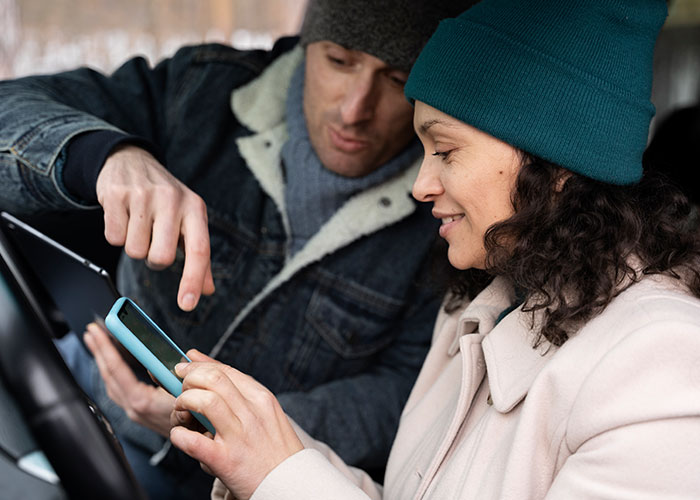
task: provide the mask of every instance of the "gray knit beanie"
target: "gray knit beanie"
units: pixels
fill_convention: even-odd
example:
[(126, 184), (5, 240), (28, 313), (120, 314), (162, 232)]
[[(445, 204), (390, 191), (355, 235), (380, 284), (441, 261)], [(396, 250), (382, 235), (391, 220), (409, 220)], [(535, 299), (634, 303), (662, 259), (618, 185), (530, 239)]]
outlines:
[(302, 46), (322, 40), (328, 40), (349, 49), (368, 53), (380, 59), (390, 66), (405, 71), (409, 71), (420, 51), (442, 18), (457, 16), (479, 0), (309, 0), (300, 35)]

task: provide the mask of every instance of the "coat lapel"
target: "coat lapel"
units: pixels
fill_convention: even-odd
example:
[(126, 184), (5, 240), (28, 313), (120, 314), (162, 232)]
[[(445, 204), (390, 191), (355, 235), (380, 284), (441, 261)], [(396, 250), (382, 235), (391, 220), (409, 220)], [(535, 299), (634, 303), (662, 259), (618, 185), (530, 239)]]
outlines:
[(486, 366), (482, 344), (488, 337), (500, 313), (510, 305), (514, 299), (511, 287), (502, 278), (495, 278), (493, 282), (470, 303), (466, 307), (459, 315), (456, 327), (450, 332), (451, 322), (448, 321), (441, 325), (442, 334), (434, 340), (434, 347), (448, 343), (446, 360), (458, 354), (461, 358), (461, 372), (459, 393), (454, 411), (438, 448), (423, 476), (414, 498), (416, 500), (423, 498), (451, 449), (462, 426), (478, 389), (482, 382), (486, 373)]
[(534, 380), (558, 348), (545, 341), (534, 349), (535, 339), (534, 331), (530, 328), (531, 320), (531, 315), (522, 312), (520, 306), (499, 322), (483, 342), (482, 346), (489, 376), (489, 384), (494, 408), (503, 413), (511, 411), (518, 403), (524, 399)]

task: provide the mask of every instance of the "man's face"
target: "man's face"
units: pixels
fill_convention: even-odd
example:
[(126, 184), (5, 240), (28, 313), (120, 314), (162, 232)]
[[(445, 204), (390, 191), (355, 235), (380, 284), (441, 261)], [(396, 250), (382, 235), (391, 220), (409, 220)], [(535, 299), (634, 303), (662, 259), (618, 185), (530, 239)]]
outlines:
[(403, 87), (408, 75), (404, 72), (389, 67), (382, 60), (363, 52), (349, 50), (328, 40), (308, 44), (306, 51), (306, 69), (304, 89), (304, 111), (312, 145), (322, 164), (331, 171), (347, 177), (358, 177), (368, 174), (389, 160), (406, 146), (413, 136), (412, 121), (413, 109), (404, 97)]

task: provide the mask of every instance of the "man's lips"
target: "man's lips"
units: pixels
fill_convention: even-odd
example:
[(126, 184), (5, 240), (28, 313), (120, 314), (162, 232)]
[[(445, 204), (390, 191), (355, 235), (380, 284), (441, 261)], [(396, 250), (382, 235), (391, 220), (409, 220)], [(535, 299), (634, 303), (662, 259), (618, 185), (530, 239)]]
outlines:
[(342, 133), (329, 126), (328, 128), (331, 141), (335, 148), (347, 153), (354, 153), (359, 151), (368, 147), (370, 143), (368, 140), (362, 139), (355, 136)]

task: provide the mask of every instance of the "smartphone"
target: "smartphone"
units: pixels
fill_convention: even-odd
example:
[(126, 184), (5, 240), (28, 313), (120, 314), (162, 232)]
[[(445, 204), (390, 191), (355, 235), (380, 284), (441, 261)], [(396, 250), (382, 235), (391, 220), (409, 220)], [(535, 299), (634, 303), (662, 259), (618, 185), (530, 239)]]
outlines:
[[(105, 325), (112, 334), (156, 379), (169, 393), (176, 397), (182, 393), (182, 381), (176, 374), (174, 368), (179, 362), (191, 362), (184, 352), (130, 299), (126, 297), (119, 297), (111, 308), (105, 319)], [(191, 412), (202, 423), (207, 430), (214, 434), (215, 430), (209, 421), (201, 413)]]

